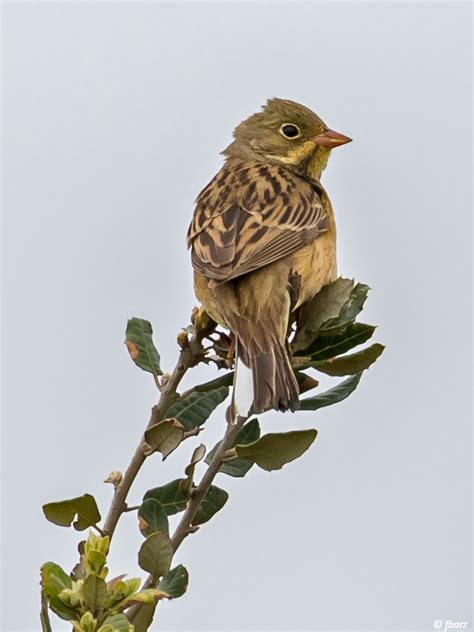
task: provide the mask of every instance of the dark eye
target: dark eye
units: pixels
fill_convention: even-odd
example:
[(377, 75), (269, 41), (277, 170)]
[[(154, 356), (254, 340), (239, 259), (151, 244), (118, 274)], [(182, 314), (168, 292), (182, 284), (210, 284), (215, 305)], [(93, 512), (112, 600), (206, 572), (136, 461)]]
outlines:
[(282, 125), (279, 130), (282, 135), (289, 139), (293, 139), (298, 138), (301, 134), (301, 132), (299, 128), (295, 124), (291, 124), (287, 123)]

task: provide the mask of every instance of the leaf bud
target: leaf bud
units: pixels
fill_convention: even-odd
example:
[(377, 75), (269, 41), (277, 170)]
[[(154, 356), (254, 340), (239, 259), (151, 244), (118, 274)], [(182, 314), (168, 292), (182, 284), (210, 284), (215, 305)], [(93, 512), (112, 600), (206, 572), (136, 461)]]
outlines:
[(121, 472), (119, 471), (112, 471), (104, 480), (105, 483), (109, 483), (116, 487), (121, 483), (123, 476)]
[(93, 617), (93, 616), (90, 612), (86, 612), (81, 618), (79, 623), (73, 621), (73, 632), (96, 632), (97, 628), (97, 621)]
[(189, 341), (187, 332), (183, 330), (182, 330), (178, 333), (177, 338), (177, 342), (180, 348), (184, 350), (185, 349), (189, 347)]

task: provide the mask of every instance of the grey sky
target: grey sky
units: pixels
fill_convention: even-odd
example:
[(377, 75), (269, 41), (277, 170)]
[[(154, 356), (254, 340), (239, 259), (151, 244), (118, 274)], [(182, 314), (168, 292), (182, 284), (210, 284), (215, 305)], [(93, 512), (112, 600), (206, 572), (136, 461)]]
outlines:
[[(166, 369), (176, 358), (175, 336), (195, 304), (185, 235), (196, 195), (218, 168), (233, 127), (272, 95), (294, 99), (316, 110), (331, 127), (354, 138), (353, 143), (335, 151), (324, 177), (338, 220), (340, 272), (372, 286), (363, 320), (379, 324), (375, 339), (387, 345), (387, 351), (348, 401), (320, 412), (291, 415), (268, 414), (261, 419), (265, 431), (318, 427), (319, 438), (304, 458), (271, 475), (255, 468), (242, 480), (221, 476), (218, 483), (231, 493), (226, 509), (184, 544), (177, 557), (191, 572), (188, 595), (159, 609), (159, 628), (172, 630), (432, 630), (434, 620), (470, 621), (471, 453), (469, 405), (470, 255), (470, 7), (468, 3), (93, 3), (4, 3), (4, 321), (3, 584), (2, 630), (38, 630), (38, 568), (46, 559), (70, 568), (74, 563), (78, 533), (51, 525), (42, 518), (41, 503), (91, 492), (105, 514), (112, 490), (101, 482), (109, 471), (126, 467), (156, 397), (153, 382), (132, 365), (122, 344), (126, 319), (134, 315), (151, 319)], [(126, 515), (121, 522), (111, 556), (111, 572), (137, 574), (136, 553), (141, 540), (133, 515)], [(164, 464), (151, 458), (130, 495), (137, 502), (146, 489), (179, 476), (192, 443)], [(224, 431), (221, 410), (208, 423), (201, 439), (210, 447)], [(199, 369), (189, 379), (198, 380), (215, 373)]]

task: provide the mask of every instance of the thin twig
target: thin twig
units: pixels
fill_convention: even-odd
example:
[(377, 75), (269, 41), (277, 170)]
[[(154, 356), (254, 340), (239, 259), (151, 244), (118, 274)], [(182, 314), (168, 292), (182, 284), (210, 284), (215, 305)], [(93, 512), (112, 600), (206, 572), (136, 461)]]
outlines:
[(222, 459), (224, 454), (232, 445), (233, 441), (246, 420), (246, 418), (239, 418), (238, 422), (234, 424), (228, 424), (225, 434), (197, 488), (194, 491), (189, 501), (181, 519), (171, 539), (174, 551), (178, 549), (182, 542), (189, 533), (194, 519), (198, 511), (201, 504), (222, 464)]
[(41, 594), (41, 604), (40, 619), (42, 627), (42, 632), (52, 632), (51, 624), (49, 617), (49, 603), (47, 598), (45, 594), (42, 589)]
[(104, 532), (104, 530), (100, 528), (97, 524), (93, 524), (92, 527), (93, 528), (102, 536), (108, 535)]

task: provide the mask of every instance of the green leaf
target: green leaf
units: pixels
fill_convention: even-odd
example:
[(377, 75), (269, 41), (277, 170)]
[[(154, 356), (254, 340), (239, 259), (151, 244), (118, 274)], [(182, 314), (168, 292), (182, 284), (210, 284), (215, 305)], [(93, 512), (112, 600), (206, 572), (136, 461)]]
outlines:
[(362, 309), (368, 293), (369, 287), (359, 283), (354, 286), (353, 280), (340, 278), (329, 285), (323, 287), (317, 295), (302, 308), (298, 317), (298, 325), (296, 334), (292, 344), (294, 351), (300, 351), (308, 348), (315, 339), (323, 333), (343, 326), (353, 322)]
[(148, 456), (154, 452), (159, 451), (163, 456), (163, 461), (178, 446), (183, 439), (184, 431), (183, 425), (176, 419), (169, 418), (162, 421), (152, 426), (146, 430), (144, 436), (146, 444), (147, 444), (143, 452)]
[(151, 535), (144, 541), (139, 550), (138, 559), (139, 566), (144, 570), (150, 573), (153, 577), (157, 579), (167, 574), (169, 570), (174, 551), (172, 545), (170, 538), (164, 533), (158, 532)]
[[(69, 527), (73, 523), (74, 528), (79, 531), (85, 530), (89, 527), (97, 524), (101, 518), (96, 502), (93, 496), (88, 493), (82, 496), (62, 501), (48, 503), (43, 506), (43, 511), (46, 518), (55, 524)], [(74, 522), (74, 520), (77, 514), (77, 518)]]
[(182, 490), (182, 483), (187, 479), (176, 479), (163, 486), (154, 488), (147, 491), (144, 496), (144, 502), (148, 499), (155, 499), (160, 502), (167, 515), (172, 515), (184, 510), (189, 499), (189, 495), (184, 494)]
[[(232, 445), (233, 447), (238, 444), (247, 444), (256, 441), (260, 436), (260, 428), (258, 420), (255, 418), (246, 423), (238, 433)], [(223, 463), (218, 471), (234, 477), (242, 477), (250, 470), (253, 465), (253, 462), (246, 459), (235, 459), (231, 461)], [(213, 458), (215, 453), (221, 442), (218, 442), (207, 456), (205, 461), (208, 465)]]
[(211, 485), (200, 506), (191, 524), (195, 526), (203, 524), (209, 520), (224, 506), (228, 499), (228, 493), (216, 486)]
[(181, 596), (186, 592), (189, 580), (188, 571), (183, 565), (179, 565), (169, 571), (158, 584), (158, 589), (163, 591), (169, 594), (170, 598), (177, 598)]
[(58, 594), (67, 588), (72, 588), (72, 580), (60, 566), (51, 562), (47, 562), (41, 566), (41, 584), (43, 592), (49, 602), (51, 609), (61, 618), (68, 621), (74, 620), (78, 620), (78, 615), (75, 610), (62, 602), (59, 598)]
[(368, 368), (373, 364), (384, 351), (384, 346), (380, 344), (376, 343), (359, 352), (349, 355), (337, 357), (322, 361), (315, 362), (311, 362), (310, 366), (330, 376), (341, 376), (352, 375), (359, 373)]
[(63, 590), (67, 588), (72, 588), (72, 581), (69, 575), (58, 565), (52, 562), (47, 562), (41, 566), (41, 585), (46, 596), (50, 598), (59, 594)]
[(343, 307), (338, 317), (328, 321), (329, 322), (324, 323), (323, 328), (326, 329), (334, 328), (354, 321), (356, 317), (362, 310), (367, 297), (368, 292), (370, 288), (366, 285), (361, 283), (357, 283), (351, 292), (350, 297), (346, 304)]
[(146, 320), (134, 317), (128, 321), (126, 331), (126, 338), (125, 343), (132, 359), (137, 366), (143, 370), (152, 373), (156, 378), (162, 374), (160, 366), (160, 357), (158, 352), (154, 345), (152, 337), (153, 333), (152, 327), (150, 322)]
[(234, 449), (228, 452), (233, 453), (238, 457), (248, 459), (255, 463), (263, 469), (269, 471), (280, 469), (286, 464), (294, 460), (303, 454), (310, 446), (314, 441), (317, 435), (317, 430), (309, 430), (293, 431), (285, 433), (272, 433), (265, 435), (252, 443), (245, 445), (236, 445)]
[(72, 608), (63, 603), (58, 597), (53, 597), (49, 599), (50, 609), (58, 616), (63, 620), (72, 621), (77, 621), (79, 618), (79, 614)]
[(169, 534), (169, 527), (167, 513), (159, 501), (153, 498), (145, 499), (138, 511), (139, 525), (141, 533), (146, 537), (150, 536), (152, 533), (161, 532), (167, 535)]
[(328, 359), (349, 351), (355, 347), (366, 342), (373, 334), (376, 328), (375, 326), (365, 324), (356, 322), (349, 324), (339, 329), (322, 334), (312, 343), (305, 353), (311, 355), (312, 361), (316, 361)]
[(193, 392), (186, 397), (175, 402), (166, 412), (166, 417), (178, 419), (183, 425), (186, 431), (188, 431), (203, 424), (218, 405), (226, 399), (229, 393), (229, 388), (225, 386), (213, 390), (204, 392)]
[(298, 328), (293, 342), (293, 346), (295, 350), (305, 349), (316, 337), (327, 321), (336, 319), (339, 315), (345, 304), (349, 301), (354, 284), (354, 280), (339, 278), (336, 281), (324, 287), (302, 308), (298, 317)]
[[(107, 594), (105, 602), (105, 608), (109, 609), (113, 605), (120, 602), (123, 598), (129, 594), (128, 587), (125, 581), (123, 581), (126, 574), (121, 575), (117, 576), (108, 581), (106, 585), (107, 589)], [(140, 587), (142, 581), (137, 578), (135, 578), (130, 581), (138, 580), (138, 584), (133, 592), (136, 592)]]
[(106, 555), (102, 551), (98, 550), (90, 550), (87, 555), (87, 560), (88, 564), (91, 568), (92, 572), (99, 575), (102, 571), (106, 563)]
[(232, 386), (233, 382), (234, 375), (234, 371), (231, 371), (222, 376), (208, 382), (195, 386), (193, 390), (200, 392), (204, 392), (208, 391), (215, 390), (220, 387), (225, 386)]
[(107, 591), (106, 582), (100, 576), (91, 573), (85, 580), (83, 586), (83, 597), (86, 604), (94, 615), (97, 610), (103, 606)]
[(305, 411), (309, 410), (313, 411), (342, 401), (348, 397), (357, 387), (360, 381), (362, 374), (362, 372), (351, 377), (325, 392), (314, 397), (301, 400), (299, 410)]
[(104, 605), (105, 609), (110, 610), (111, 613), (123, 610), (126, 600), (140, 589), (141, 579), (135, 578), (124, 580), (124, 575), (121, 575), (107, 583), (107, 594)]
[(104, 623), (104, 625), (110, 625), (114, 631), (119, 632), (133, 632), (133, 626), (124, 614), (118, 614), (108, 617)]

